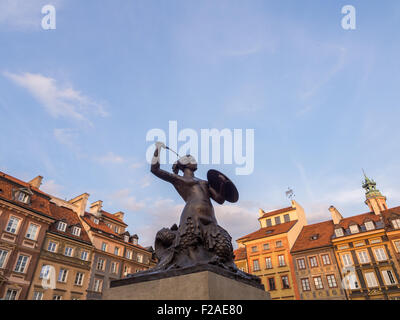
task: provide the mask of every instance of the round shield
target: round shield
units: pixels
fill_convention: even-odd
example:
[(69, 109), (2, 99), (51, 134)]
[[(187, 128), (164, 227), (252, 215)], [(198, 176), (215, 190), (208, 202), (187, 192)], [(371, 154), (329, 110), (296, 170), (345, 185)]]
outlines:
[(226, 201), (233, 203), (237, 202), (239, 198), (239, 194), (237, 189), (231, 180), (222, 173), (216, 170), (211, 169), (207, 173), (207, 179), (209, 183), (212, 188), (219, 192), (221, 183), (225, 181), (225, 187), (222, 195)]

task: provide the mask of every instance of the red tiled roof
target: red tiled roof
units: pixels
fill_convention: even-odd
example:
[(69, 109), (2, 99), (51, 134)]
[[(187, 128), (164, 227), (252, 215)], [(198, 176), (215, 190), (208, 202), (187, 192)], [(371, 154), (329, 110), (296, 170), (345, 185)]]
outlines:
[(382, 211), (382, 216), (384, 220), (385, 224), (388, 229), (388, 231), (392, 231), (394, 229), (392, 224), (390, 222), (391, 218), (396, 218), (396, 219), (400, 218), (400, 206), (396, 207), (395, 207)]
[(290, 206), (291, 207), (288, 207), (272, 211), (268, 212), (267, 212), (262, 216), (258, 218), (259, 220), (263, 218), (265, 218), (279, 214), (294, 210), (296, 209), (294, 208)]
[(124, 225), (127, 226), (127, 224), (126, 224), (119, 218), (114, 215), (116, 214), (112, 214), (103, 210), (101, 210), (101, 214), (110, 219), (114, 220), (119, 223)]
[(349, 228), (350, 225), (354, 223), (355, 224), (361, 225), (367, 220), (371, 220), (375, 222), (379, 221), (380, 220), (380, 216), (375, 215), (373, 212), (369, 212), (367, 213), (366, 213), (358, 215), (345, 218), (344, 218), (340, 221), (339, 225), (345, 229)]
[(235, 261), (240, 260), (246, 259), (247, 257), (246, 248), (244, 247), (240, 247), (242, 248), (237, 248), (239, 249), (234, 250), (234, 254), (235, 258), (234, 259)]
[[(304, 226), (301, 231), (290, 252), (296, 252), (316, 248), (327, 246), (331, 245), (331, 238), (333, 234), (334, 230), (334, 225), (332, 220), (327, 221), (309, 225)], [(317, 239), (312, 240), (312, 236), (317, 235)]]
[(249, 241), (258, 239), (268, 237), (287, 232), (294, 226), (297, 221), (298, 220), (294, 220), (289, 222), (276, 225), (269, 227), (262, 228), (254, 232), (240, 238), (236, 240), (238, 241)]
[[(0, 197), (28, 210), (33, 210), (38, 212), (47, 216), (51, 216), (49, 205), (50, 196), (37, 188), (29, 186), (29, 184), (2, 172), (0, 172)], [(27, 188), (34, 194), (31, 196), (31, 200), (29, 204), (26, 204), (13, 199), (13, 190), (19, 188)]]
[[(75, 212), (71, 209), (59, 206), (53, 203), (50, 204), (50, 209), (53, 217), (58, 221), (62, 220), (67, 223), (67, 228), (65, 232), (57, 230), (57, 223), (52, 224), (49, 229), (49, 231), (75, 239), (83, 241), (89, 243), (91, 243), (90, 239), (84, 228), (81, 223), (79, 218)], [(73, 235), (70, 226), (76, 226), (81, 228), (80, 236)]]

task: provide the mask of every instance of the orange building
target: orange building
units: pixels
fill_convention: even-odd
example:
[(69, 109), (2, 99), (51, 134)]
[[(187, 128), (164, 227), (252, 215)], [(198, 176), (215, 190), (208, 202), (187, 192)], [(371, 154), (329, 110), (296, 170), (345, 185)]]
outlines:
[[(282, 299), (299, 299), (299, 292), (295, 276), (293, 261), (290, 252), (303, 226), (307, 224), (305, 214), (303, 209), (296, 201), (292, 200), (292, 206), (267, 213), (260, 209), (260, 229), (238, 239), (239, 248), (242, 258), (244, 254), (242, 247), (245, 248), (248, 272), (260, 277), (264, 285), (266, 290), (270, 293), (273, 300)], [(235, 262), (240, 269), (243, 264), (243, 257), (241, 260), (236, 258)]]

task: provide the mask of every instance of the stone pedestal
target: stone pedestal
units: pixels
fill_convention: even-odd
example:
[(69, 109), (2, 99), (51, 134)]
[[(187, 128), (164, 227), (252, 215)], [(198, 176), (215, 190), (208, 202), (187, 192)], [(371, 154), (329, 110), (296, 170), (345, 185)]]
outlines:
[(172, 270), (160, 273), (150, 273), (138, 274), (128, 278), (112, 281), (109, 289), (104, 290), (103, 297), (104, 300), (270, 300), (270, 294), (264, 290), (263, 285), (242, 278), (224, 269), (209, 265), (184, 268), (176, 270)]

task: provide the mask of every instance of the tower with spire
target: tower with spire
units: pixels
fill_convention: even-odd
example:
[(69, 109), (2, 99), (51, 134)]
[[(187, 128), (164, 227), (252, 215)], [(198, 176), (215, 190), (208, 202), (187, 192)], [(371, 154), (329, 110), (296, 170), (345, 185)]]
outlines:
[(366, 175), (363, 169), (364, 179), (362, 186), (365, 189), (366, 193), (365, 192), (366, 198), (365, 203), (369, 206), (370, 210), (374, 212), (376, 215), (380, 215), (382, 211), (387, 209), (388, 208), (386, 202), (386, 197), (382, 195), (380, 191), (376, 188), (376, 182), (372, 179), (366, 176)]

